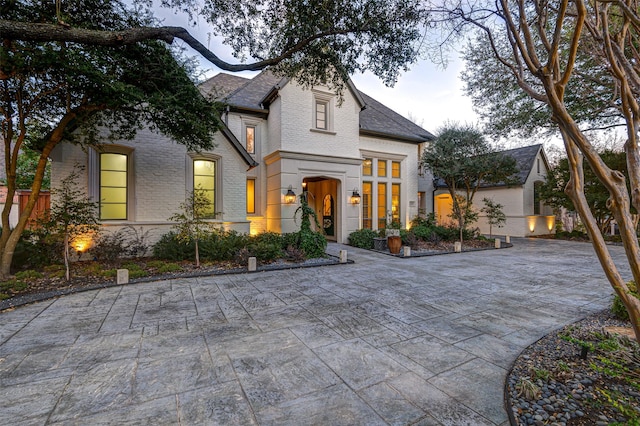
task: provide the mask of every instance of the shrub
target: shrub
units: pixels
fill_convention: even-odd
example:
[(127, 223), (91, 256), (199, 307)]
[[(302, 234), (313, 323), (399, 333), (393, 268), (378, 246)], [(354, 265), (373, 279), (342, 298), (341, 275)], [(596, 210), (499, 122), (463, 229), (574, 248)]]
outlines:
[(457, 241), (459, 238), (459, 232), (458, 228), (452, 227), (435, 226), (433, 229), (433, 233), (442, 240), (447, 241)]
[(418, 226), (422, 226), (428, 228), (430, 228), (436, 225), (435, 214), (433, 213), (429, 213), (428, 215), (424, 216), (415, 216), (411, 221), (411, 229)]
[(63, 241), (60, 235), (47, 233), (43, 227), (32, 231), (26, 229), (23, 233), (16, 247), (12, 261), (12, 267), (15, 269), (25, 269), (41, 267), (42, 266), (62, 262)]
[[(619, 319), (629, 321), (629, 315), (626, 308), (617, 294), (615, 293), (611, 308), (612, 313)], [(630, 294), (635, 297), (640, 298), (637, 287), (634, 281), (629, 281), (627, 284)]]
[(306, 259), (306, 255), (304, 251), (293, 245), (289, 245), (286, 250), (286, 254), (287, 258), (295, 262), (301, 262), (305, 260)]
[(326, 249), (327, 244), (327, 240), (321, 233), (310, 231), (304, 232), (300, 230), (300, 243), (298, 247), (301, 250), (306, 254), (307, 258), (315, 258), (324, 257)]
[(430, 238), (434, 231), (432, 226), (428, 226), (423, 224), (418, 224), (420, 225), (413, 226), (411, 227), (411, 231), (415, 236), (417, 238), (421, 240), (426, 241)]
[(94, 245), (90, 250), (90, 253), (97, 259), (112, 265), (118, 258), (123, 257), (126, 253), (125, 234), (119, 230), (115, 232), (104, 233), (99, 236)]
[(247, 265), (248, 263), (248, 259), (252, 256), (248, 248), (244, 247), (240, 249), (239, 249), (235, 256), (234, 255), (234, 260), (237, 264), (242, 265)]
[(223, 261), (232, 260), (240, 248), (245, 247), (248, 241), (248, 237), (235, 231), (214, 230), (199, 240), (200, 257), (207, 260), (216, 261)]
[(249, 245), (249, 250), (252, 256), (256, 257), (257, 260), (265, 262), (274, 260), (283, 256), (283, 252), (279, 244), (277, 245), (270, 244), (267, 242), (257, 242)]
[(405, 245), (409, 246), (413, 248), (417, 246), (419, 241), (419, 240), (413, 230), (401, 230), (401, 237), (403, 245)]
[(175, 232), (171, 231), (168, 233), (163, 235), (153, 248), (153, 256), (159, 259), (176, 261), (180, 261), (188, 259), (192, 259), (195, 255), (195, 246), (193, 242), (188, 242), (179, 241)]
[(370, 229), (361, 229), (351, 233), (348, 238), (349, 244), (355, 247), (367, 249), (373, 249), (374, 245), (374, 238), (378, 238), (378, 233)]
[(286, 250), (290, 247), (293, 247), (298, 248), (299, 244), (299, 233), (295, 232), (294, 233), (290, 233), (284, 234), (281, 235), (282, 240), (282, 248)]

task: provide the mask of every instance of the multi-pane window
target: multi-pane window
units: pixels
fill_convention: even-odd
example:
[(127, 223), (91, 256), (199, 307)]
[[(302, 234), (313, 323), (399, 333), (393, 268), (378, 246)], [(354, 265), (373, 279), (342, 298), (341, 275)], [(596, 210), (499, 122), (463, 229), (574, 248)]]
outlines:
[(378, 159), (377, 161), (378, 171), (378, 177), (386, 177), (387, 175), (387, 161)]
[(328, 102), (320, 100), (316, 100), (315, 107), (315, 128), (323, 130), (328, 130)]
[(371, 176), (372, 174), (373, 162), (372, 158), (365, 158), (363, 162), (362, 168), (362, 172), (364, 176)]
[(254, 126), (246, 126), (245, 129), (245, 145), (247, 152), (251, 154), (255, 154), (255, 143), (256, 127)]
[(99, 211), (101, 220), (127, 220), (127, 188), (128, 158), (126, 154), (110, 153), (100, 153)]
[(246, 184), (246, 196), (247, 214), (255, 214), (255, 179), (247, 179)]
[(363, 228), (368, 229), (372, 229), (372, 201), (372, 182), (368, 182), (364, 181), (362, 188), (363, 193), (362, 196), (363, 220)]
[(401, 176), (401, 163), (397, 161), (392, 161), (391, 163), (392, 167), (391, 172), (391, 177), (394, 178), (400, 178)]
[(387, 199), (387, 183), (377, 183), (377, 200), (378, 225), (378, 229), (386, 229)]
[(392, 191), (391, 196), (391, 202), (392, 222), (400, 222), (400, 184), (394, 182), (391, 186)]
[(193, 185), (194, 191), (201, 191), (207, 201), (207, 205), (198, 213), (202, 216), (200, 217), (211, 218), (215, 217), (215, 195), (216, 165), (215, 161), (207, 160), (194, 160), (193, 165)]

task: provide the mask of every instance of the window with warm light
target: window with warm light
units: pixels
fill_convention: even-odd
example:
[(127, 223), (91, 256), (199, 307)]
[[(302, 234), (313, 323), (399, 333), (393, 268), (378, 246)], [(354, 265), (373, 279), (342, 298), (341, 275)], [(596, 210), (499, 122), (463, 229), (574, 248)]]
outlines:
[(247, 179), (246, 184), (246, 196), (247, 214), (255, 214), (255, 179)]
[(394, 178), (400, 178), (401, 176), (401, 163), (397, 161), (392, 161), (391, 164), (392, 165), (391, 172), (391, 177)]
[(204, 194), (208, 202), (207, 206), (202, 213), (202, 217), (207, 218), (214, 218), (216, 210), (215, 200), (216, 162), (209, 160), (193, 160), (193, 186), (194, 190), (203, 191)]
[(99, 158), (100, 164), (99, 201), (99, 214), (101, 220), (127, 220), (127, 203), (128, 195), (127, 191), (128, 171), (128, 157), (126, 154), (114, 153), (101, 153)]
[(245, 131), (245, 147), (248, 153), (251, 154), (255, 154), (255, 145), (256, 127), (254, 126), (246, 126)]
[(396, 222), (400, 222), (400, 184), (395, 183), (391, 185), (392, 192), (391, 195), (392, 217), (392, 221)]
[(362, 185), (362, 201), (363, 223), (363, 228), (368, 229), (372, 229), (372, 182), (368, 182), (364, 181)]
[(378, 174), (377, 172), (378, 177), (386, 177), (387, 175), (387, 161), (378, 159), (377, 162), (377, 168)]
[(386, 229), (387, 209), (387, 183), (377, 183), (377, 200), (378, 225), (378, 229)]
[(372, 174), (373, 163), (373, 159), (371, 158), (365, 158), (362, 165), (362, 174), (365, 176), (371, 176)]

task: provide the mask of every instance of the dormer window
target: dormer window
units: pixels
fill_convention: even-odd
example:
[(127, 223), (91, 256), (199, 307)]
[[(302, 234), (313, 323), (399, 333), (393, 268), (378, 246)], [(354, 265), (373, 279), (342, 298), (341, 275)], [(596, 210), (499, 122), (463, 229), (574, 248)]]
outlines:
[(333, 132), (333, 99), (332, 95), (323, 93), (314, 92), (313, 97), (312, 130), (327, 132)]
[(322, 130), (327, 130), (327, 102), (325, 101), (316, 100), (316, 115), (315, 120), (316, 124), (316, 128)]

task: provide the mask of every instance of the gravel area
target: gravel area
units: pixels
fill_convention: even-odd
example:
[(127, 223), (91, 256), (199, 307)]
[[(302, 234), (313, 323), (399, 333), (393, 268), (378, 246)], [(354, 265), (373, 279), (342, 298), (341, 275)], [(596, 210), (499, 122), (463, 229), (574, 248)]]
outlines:
[(630, 327), (629, 323), (616, 319), (608, 310), (566, 327), (546, 336), (523, 351), (516, 361), (507, 379), (506, 386), (507, 403), (513, 414), (510, 421), (515, 425), (637, 425), (640, 418), (640, 349), (635, 341), (608, 332), (608, 327)]

